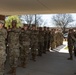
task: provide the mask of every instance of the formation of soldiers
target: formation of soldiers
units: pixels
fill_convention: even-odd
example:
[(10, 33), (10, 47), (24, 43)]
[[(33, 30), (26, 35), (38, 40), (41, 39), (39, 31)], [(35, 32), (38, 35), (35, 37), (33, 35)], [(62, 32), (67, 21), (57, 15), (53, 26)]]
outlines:
[[(28, 25), (26, 25), (24, 24), (23, 28), (18, 28), (16, 27), (17, 21), (15, 20), (13, 20), (11, 24), (12, 24), (12, 28), (7, 29), (7, 30), (3, 28), (4, 22), (0, 21), (0, 52), (1, 50), (0, 54), (1, 52), (0, 57), (0, 75), (3, 75), (4, 73), (4, 63), (7, 59), (6, 60), (6, 56), (8, 57), (9, 65), (10, 65), (10, 69), (8, 73), (8, 74), (15, 75), (16, 75), (16, 69), (17, 67), (21, 67), (25, 68), (27, 65), (29, 58), (34, 61), (36, 61), (36, 57), (38, 56), (42, 56), (43, 52), (45, 55), (47, 52), (47, 50), (48, 52), (51, 46), (51, 50), (52, 50), (59, 46), (63, 44), (63, 35), (61, 31), (62, 30), (56, 29), (54, 29), (50, 30), (49, 27), (38, 27), (37, 29), (36, 25), (32, 25), (31, 29)], [(31, 54), (31, 58), (30, 56)]]

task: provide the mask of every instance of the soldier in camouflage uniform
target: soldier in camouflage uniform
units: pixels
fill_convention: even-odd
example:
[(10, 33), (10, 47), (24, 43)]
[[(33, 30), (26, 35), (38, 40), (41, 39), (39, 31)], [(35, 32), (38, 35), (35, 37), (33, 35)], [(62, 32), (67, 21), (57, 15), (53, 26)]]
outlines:
[(20, 29), (16, 27), (17, 23), (16, 19), (15, 21), (14, 19), (12, 22), (12, 27), (10, 31), (9, 32), (8, 39), (9, 53), (9, 62), (11, 70), (7, 73), (11, 73), (12, 75), (16, 75), (16, 68), (18, 63), (16, 62), (18, 62), (19, 54), (20, 53), (19, 50), (19, 39), (20, 33)]
[(63, 34), (61, 30), (59, 30), (60, 34), (59, 34), (61, 38), (60, 41), (60, 45), (63, 45)]
[(55, 32), (56, 40), (56, 47), (60, 46), (59, 45), (59, 41), (60, 39), (58, 30), (57, 28)]
[(47, 30), (45, 26), (44, 28), (44, 46), (43, 53), (47, 54), (46, 53), (47, 49)]
[(38, 38), (38, 56), (42, 56), (44, 43), (43, 44), (44, 40), (44, 36), (43, 38), (44, 35), (41, 27), (39, 27), (39, 31)]
[(55, 29), (52, 29), (51, 32), (51, 50), (55, 49), (56, 45), (56, 40)]
[(74, 40), (76, 41), (76, 37), (75, 39), (73, 29), (69, 29), (68, 38), (68, 49), (70, 57), (69, 56), (68, 60), (73, 60), (73, 53), (71, 52), (73, 52)]
[(5, 41), (6, 37), (7, 39), (7, 32), (3, 27), (4, 23), (1, 19), (0, 22), (0, 75), (4, 75), (4, 63), (6, 60), (6, 53), (5, 48), (6, 50)]
[(21, 32), (20, 37), (20, 48), (21, 46), (20, 53), (20, 58), (21, 62), (20, 60), (20, 66), (24, 68), (25, 68), (28, 61), (29, 48), (30, 44), (30, 31), (28, 30), (28, 26), (24, 24), (24, 27)]
[(49, 27), (47, 27), (47, 52), (48, 50), (49, 52), (50, 44), (51, 35)]
[(37, 45), (38, 47), (38, 31), (36, 29), (36, 25), (32, 25), (32, 28), (30, 36), (31, 41), (30, 46), (31, 44), (31, 50), (32, 60), (35, 61), (36, 61), (37, 49), (38, 49)]

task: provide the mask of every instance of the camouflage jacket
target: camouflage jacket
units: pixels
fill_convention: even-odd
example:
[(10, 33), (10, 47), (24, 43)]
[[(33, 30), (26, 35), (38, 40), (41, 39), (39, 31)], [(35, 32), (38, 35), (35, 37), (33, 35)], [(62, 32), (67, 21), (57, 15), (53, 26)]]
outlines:
[(36, 30), (31, 30), (30, 38), (31, 40), (31, 44), (39, 43), (38, 42), (38, 31)]
[(20, 44), (23, 45), (30, 45), (30, 31), (28, 30), (22, 30), (20, 36)]
[(3, 45), (1, 46), (5, 46), (5, 40), (7, 37), (7, 31), (3, 28), (1, 29), (0, 30), (0, 46)]
[(15, 46), (13, 47), (19, 46), (19, 42), (20, 30), (19, 28), (12, 28), (10, 32), (9, 30), (8, 39), (8, 46), (12, 47)]

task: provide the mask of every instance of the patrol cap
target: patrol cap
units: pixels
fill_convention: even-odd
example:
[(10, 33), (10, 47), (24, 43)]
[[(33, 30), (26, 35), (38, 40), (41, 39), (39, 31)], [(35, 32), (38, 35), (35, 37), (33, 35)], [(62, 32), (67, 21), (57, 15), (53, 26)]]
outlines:
[(33, 23), (32, 27), (36, 27), (35, 23), (34, 25)]
[(29, 25), (27, 24), (23, 24), (24, 27), (27, 27)]
[(46, 26), (43, 27), (46, 28)]
[(69, 29), (69, 31), (73, 31), (73, 29)]
[(48, 26), (47, 29), (50, 29)]
[(42, 27), (39, 27), (39, 30), (42, 30)]
[(2, 20), (0, 20), (0, 24), (3, 24), (6, 23)]

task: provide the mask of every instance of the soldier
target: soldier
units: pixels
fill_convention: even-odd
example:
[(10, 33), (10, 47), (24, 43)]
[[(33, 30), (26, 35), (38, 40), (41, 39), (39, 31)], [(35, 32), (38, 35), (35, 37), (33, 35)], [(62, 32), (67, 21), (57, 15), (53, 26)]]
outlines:
[(51, 50), (55, 49), (56, 45), (56, 40), (55, 29), (52, 29), (51, 32)]
[(59, 37), (59, 33), (58, 28), (55, 32), (56, 40), (56, 47), (60, 46), (59, 45), (59, 42), (61, 37)]
[(16, 68), (18, 63), (16, 62), (18, 62), (19, 54), (20, 53), (19, 50), (19, 39), (20, 33), (20, 29), (16, 27), (17, 23), (16, 19), (15, 21), (14, 19), (12, 22), (12, 27), (10, 31), (9, 30), (8, 40), (9, 54), (9, 60), (10, 68), (11, 68), (9, 72), (7, 72), (13, 75), (16, 75)]
[(43, 53), (47, 54), (46, 53), (47, 49), (47, 30), (45, 26), (44, 28), (44, 46)]
[(69, 29), (68, 38), (68, 46), (70, 58), (69, 56), (68, 60), (73, 60), (73, 54), (72, 56), (73, 47), (74, 43), (73, 45), (73, 38), (76, 42), (76, 39), (74, 37), (73, 29)]
[(42, 53), (44, 53), (44, 29), (45, 28), (41, 27), (42, 31), (42, 36), (43, 40), (42, 41)]
[(60, 45), (63, 45), (63, 34), (61, 30), (59, 30), (60, 41)]
[(42, 56), (43, 48), (44, 44), (43, 41), (44, 43), (44, 39), (43, 35), (44, 35), (41, 27), (39, 27), (39, 31), (38, 38), (38, 56)]
[(32, 59), (34, 61), (36, 61), (37, 50), (38, 42), (38, 31), (36, 29), (36, 25), (32, 25), (32, 28), (30, 36), (31, 40), (31, 45), (30, 43), (31, 47), (31, 51)]
[(7, 31), (3, 28), (4, 22), (5, 21), (0, 20), (0, 75), (4, 75), (4, 63), (6, 60), (6, 55), (7, 55), (5, 50), (6, 48), (5, 44), (5, 40), (7, 37)]
[(25, 23), (22, 31), (21, 30), (20, 39), (20, 48), (21, 46), (20, 53), (20, 58), (21, 62), (20, 60), (20, 66), (24, 68), (25, 68), (28, 61), (29, 48), (30, 44), (30, 31), (28, 29), (28, 25), (25, 25)]
[(50, 44), (51, 35), (49, 27), (47, 27), (47, 52), (48, 50), (49, 52)]
[[(38, 54), (38, 50), (39, 48), (38, 41), (39, 43), (38, 37), (36, 38), (37, 40), (37, 50), (36, 48), (37, 53), (35, 54)], [(36, 27), (37, 36), (38, 36), (39, 32), (39, 27)]]
[[(74, 55), (76, 58), (76, 41), (75, 39), (74, 42)], [(76, 29), (74, 29), (74, 36), (76, 40), (76, 30)]]

